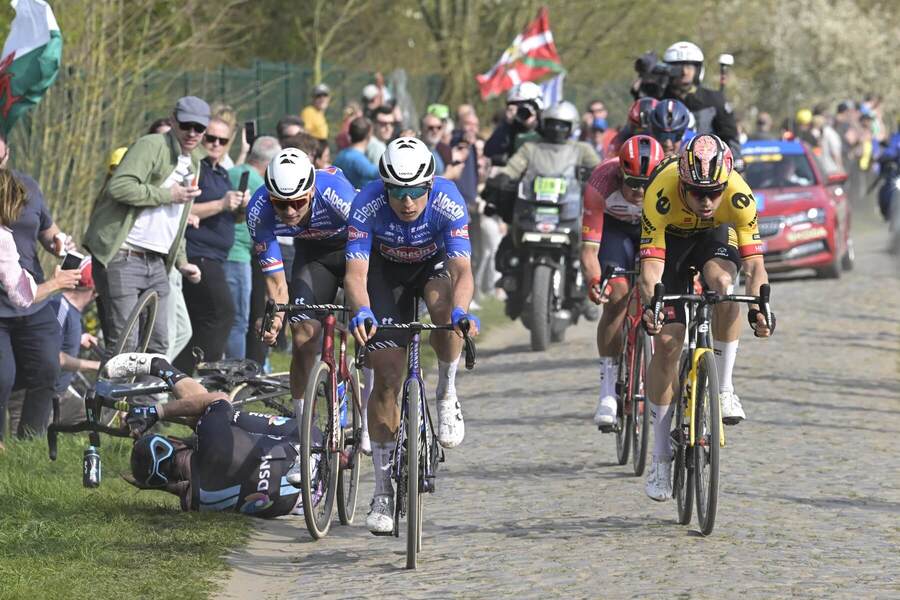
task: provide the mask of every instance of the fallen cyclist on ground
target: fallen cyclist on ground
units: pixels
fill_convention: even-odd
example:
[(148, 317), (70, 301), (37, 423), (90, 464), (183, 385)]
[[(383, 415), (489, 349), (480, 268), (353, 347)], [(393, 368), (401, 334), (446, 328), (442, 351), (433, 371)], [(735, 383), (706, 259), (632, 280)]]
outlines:
[[(125, 480), (141, 489), (158, 489), (180, 496), (182, 510), (231, 511), (267, 518), (302, 513), (300, 486), (300, 464), (295, 444), (299, 438), (296, 420), (290, 418), (234, 410), (225, 392), (208, 392), (199, 382), (174, 368), (163, 355), (131, 353), (115, 356), (105, 365), (105, 375), (111, 378), (151, 375), (160, 378), (170, 386), (176, 399), (170, 402), (130, 408), (125, 420), (136, 440), (131, 454), (131, 476)], [(177, 438), (147, 433), (156, 422), (175, 419), (196, 420), (191, 424), (196, 440), (189, 444)]]

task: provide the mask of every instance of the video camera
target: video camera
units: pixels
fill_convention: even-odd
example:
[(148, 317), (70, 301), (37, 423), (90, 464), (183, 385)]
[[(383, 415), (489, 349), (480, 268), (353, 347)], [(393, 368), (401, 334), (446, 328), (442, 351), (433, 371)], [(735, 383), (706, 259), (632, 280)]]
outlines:
[(682, 67), (678, 65), (671, 65), (659, 60), (655, 52), (648, 52), (635, 59), (634, 68), (638, 75), (640, 82), (637, 88), (632, 90), (635, 99), (642, 97), (650, 97), (661, 99), (671, 80), (682, 78)]

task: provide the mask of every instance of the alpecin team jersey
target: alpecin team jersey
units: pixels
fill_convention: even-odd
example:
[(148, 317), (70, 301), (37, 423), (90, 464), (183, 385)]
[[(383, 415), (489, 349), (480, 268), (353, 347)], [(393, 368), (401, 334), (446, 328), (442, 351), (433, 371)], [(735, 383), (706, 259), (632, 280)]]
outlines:
[(758, 227), (757, 207), (751, 189), (738, 172), (731, 173), (720, 204), (712, 218), (702, 219), (688, 209), (682, 196), (677, 159), (660, 164), (653, 176), (645, 193), (641, 221), (641, 240), (640, 259), (666, 260), (666, 234), (682, 237), (688, 237), (725, 224), (730, 225), (736, 231), (738, 248), (742, 258), (764, 254)]
[(400, 263), (420, 263), (436, 255), (443, 250), (448, 258), (467, 258), (471, 256), (471, 248), (468, 231), (468, 215), (466, 205), (454, 183), (441, 177), (435, 177), (425, 210), (414, 222), (407, 223), (400, 220), (389, 204), (383, 182), (379, 180), (369, 183), (357, 195), (353, 203), (348, 224), (346, 259), (368, 260), (373, 247), (387, 260)]
[(309, 217), (306, 222), (296, 226), (288, 226), (280, 221), (270, 201), (268, 191), (264, 185), (256, 190), (247, 207), (246, 218), (250, 235), (254, 243), (254, 252), (264, 274), (270, 275), (284, 269), (280, 248), (276, 238), (280, 236), (291, 237), (307, 241), (326, 240), (330, 243), (339, 244), (346, 240), (348, 215), (356, 191), (339, 168), (331, 167), (316, 171), (315, 190)]
[(619, 165), (619, 159), (616, 157), (603, 162), (594, 169), (584, 188), (583, 197), (584, 210), (582, 228), (582, 242), (598, 244), (602, 239), (603, 223), (604, 215), (608, 215), (620, 221), (631, 224), (637, 224), (640, 220), (642, 207), (641, 203), (634, 204), (626, 200), (621, 192), (621, 188), (623, 179)]

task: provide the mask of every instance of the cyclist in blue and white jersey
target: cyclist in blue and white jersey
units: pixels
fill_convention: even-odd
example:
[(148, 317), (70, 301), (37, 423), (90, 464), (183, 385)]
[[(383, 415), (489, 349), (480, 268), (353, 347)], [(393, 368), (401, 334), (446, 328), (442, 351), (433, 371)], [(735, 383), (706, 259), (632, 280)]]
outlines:
[[(479, 320), (468, 313), (474, 290), (466, 204), (453, 182), (435, 175), (435, 159), (424, 142), (414, 137), (401, 137), (389, 143), (379, 162), (380, 181), (371, 182), (356, 195), (348, 222), (347, 265), (345, 291), (356, 314), (349, 325), (359, 343), (366, 343), (375, 377), (368, 412), (376, 486), (366, 526), (375, 534), (390, 534), (393, 528), (394, 502), (390, 468), (399, 422), (397, 400), (405, 375), (407, 345), (411, 336), (399, 331), (378, 331), (377, 325), (415, 321), (413, 302), (416, 296), (422, 297), (435, 324), (454, 323), (456, 331), (434, 331), (429, 338), (439, 360), (439, 373), (436, 393), (439, 443), (448, 449), (460, 445), (464, 436), (464, 423), (455, 387), (455, 378), (463, 341), (458, 326), (463, 317), (471, 322), (470, 335), (477, 335)], [(367, 330), (367, 319), (375, 326)]]
[[(347, 238), (347, 220), (355, 190), (340, 170), (334, 167), (316, 170), (305, 152), (295, 148), (285, 148), (268, 165), (265, 176), (265, 185), (256, 190), (247, 207), (247, 223), (259, 264), (266, 278), (267, 297), (278, 303), (317, 304), (333, 303), (339, 286), (344, 276), (344, 248)], [(309, 374), (316, 363), (321, 347), (319, 339), (322, 323), (306, 314), (295, 314), (291, 320), (293, 348), (290, 372), (291, 392), (295, 400), (303, 398)], [(284, 236), (296, 239), (290, 290), (285, 276), (280, 247), (276, 238)], [(283, 325), (284, 313), (278, 313), (269, 331), (264, 333), (264, 341), (273, 345)], [(368, 453), (368, 438), (364, 421), (361, 449)]]

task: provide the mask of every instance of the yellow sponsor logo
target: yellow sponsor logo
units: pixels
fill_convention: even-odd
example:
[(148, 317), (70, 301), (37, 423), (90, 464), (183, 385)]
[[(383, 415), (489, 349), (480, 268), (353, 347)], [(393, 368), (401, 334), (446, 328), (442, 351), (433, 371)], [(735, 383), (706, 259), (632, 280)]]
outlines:
[(827, 229), (823, 227), (817, 227), (798, 231), (792, 231), (787, 234), (787, 240), (792, 243), (811, 240), (820, 238), (827, 237)]

